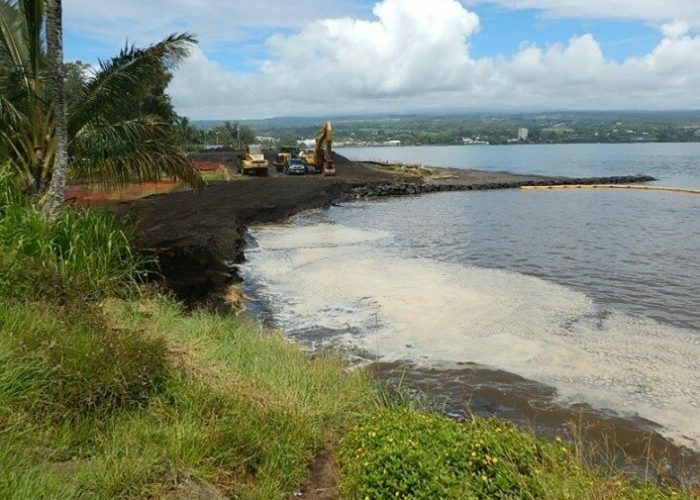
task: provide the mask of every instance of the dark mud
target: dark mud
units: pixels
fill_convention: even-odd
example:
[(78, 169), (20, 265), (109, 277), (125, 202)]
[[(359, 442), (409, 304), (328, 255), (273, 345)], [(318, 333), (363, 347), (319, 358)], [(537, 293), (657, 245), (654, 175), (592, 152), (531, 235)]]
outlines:
[[(271, 171), (270, 177), (245, 177), (232, 182), (213, 182), (200, 192), (176, 192), (163, 195), (158, 195), (119, 205), (113, 209), (120, 215), (125, 216), (136, 223), (136, 246), (139, 251), (155, 255), (160, 263), (159, 272), (166, 284), (180, 300), (192, 305), (216, 296), (237, 279), (235, 266), (243, 261), (244, 236), (246, 228), (253, 223), (280, 221), (303, 210), (328, 206), (341, 199), (354, 188), (381, 183), (410, 181), (414, 179), (386, 175), (375, 170), (352, 164), (340, 158), (335, 162), (338, 175), (332, 178), (324, 178), (319, 175), (296, 177), (281, 175)], [(205, 158), (210, 161), (218, 161), (235, 171), (237, 160), (228, 153), (215, 154), (209, 153)]]

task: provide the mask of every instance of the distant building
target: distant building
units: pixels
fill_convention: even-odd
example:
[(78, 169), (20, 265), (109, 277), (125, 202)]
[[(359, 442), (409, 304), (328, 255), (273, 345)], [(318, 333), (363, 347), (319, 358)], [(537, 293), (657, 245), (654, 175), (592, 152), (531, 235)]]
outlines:
[(518, 131), (517, 137), (517, 141), (527, 142), (528, 141), (529, 131), (527, 128), (519, 128)]
[(484, 141), (479, 139), (481, 138), (478, 137), (474, 138), (468, 137), (464, 137), (463, 136), (462, 141), (464, 145), (490, 145), (489, 141)]
[(399, 146), (401, 145), (401, 141), (399, 140), (390, 140), (382, 143), (382, 145), (387, 146)]

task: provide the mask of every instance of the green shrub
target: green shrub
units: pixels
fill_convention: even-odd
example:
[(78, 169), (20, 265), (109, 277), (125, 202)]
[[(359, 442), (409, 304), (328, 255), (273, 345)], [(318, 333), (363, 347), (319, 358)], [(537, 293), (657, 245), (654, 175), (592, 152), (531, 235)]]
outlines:
[(609, 498), (642, 499), (683, 497), (682, 493), (647, 483), (638, 483), (626, 478), (610, 476), (587, 470), (577, 462), (571, 449), (558, 440), (552, 442), (535, 439), (504, 420), (476, 418), (460, 422), (399, 407), (379, 411), (355, 428), (343, 439), (339, 454), (341, 492), (344, 498), (376, 500), (394, 498), (431, 499), (508, 498), (512, 499)]
[(0, 296), (21, 299), (26, 297), (55, 299), (62, 301), (73, 299), (98, 299), (117, 293), (128, 293), (136, 290), (135, 284), (140, 281), (145, 261), (132, 253), (129, 234), (124, 231), (112, 215), (90, 210), (81, 212), (68, 208), (64, 209), (53, 224), (47, 223), (38, 208), (26, 203), (8, 170), (0, 168)]
[(519, 498), (537, 493), (537, 469), (543, 465), (539, 459), (541, 444), (526, 436), (506, 422), (497, 420), (476, 420), (461, 424), (442, 417), (415, 412), (404, 408), (395, 408), (379, 412), (351, 432), (343, 441), (340, 457), (343, 478), (342, 489), (347, 498), (426, 498), (502, 497)]
[(12, 408), (16, 411), (24, 411), (40, 419), (72, 418), (96, 412), (105, 412), (120, 408), (133, 408), (145, 405), (152, 394), (161, 390), (168, 374), (165, 343), (162, 339), (149, 337), (134, 331), (116, 329), (105, 322), (96, 306), (64, 307), (24, 304), (20, 305), (0, 303), (0, 398), (5, 409)]

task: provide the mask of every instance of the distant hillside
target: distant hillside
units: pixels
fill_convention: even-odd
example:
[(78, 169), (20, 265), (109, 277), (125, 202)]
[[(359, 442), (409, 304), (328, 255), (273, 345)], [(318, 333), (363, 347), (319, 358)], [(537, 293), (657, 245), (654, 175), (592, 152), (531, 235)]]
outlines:
[[(286, 117), (258, 120), (244, 120), (239, 122), (253, 129), (258, 135), (277, 139), (293, 137), (299, 139), (307, 139), (314, 136), (321, 124), (328, 119), (333, 120), (336, 143), (350, 145), (386, 144), (398, 141), (402, 145), (443, 144), (468, 144), (477, 143), (504, 144), (516, 142), (536, 143), (618, 143), (641, 142), (700, 142), (700, 110), (688, 111), (609, 111), (522, 113), (499, 114), (487, 113), (424, 115), (409, 114), (403, 115), (316, 117)], [(225, 123), (220, 120), (201, 120), (193, 122), (200, 129), (209, 130)], [(521, 129), (528, 129), (524, 135)]]

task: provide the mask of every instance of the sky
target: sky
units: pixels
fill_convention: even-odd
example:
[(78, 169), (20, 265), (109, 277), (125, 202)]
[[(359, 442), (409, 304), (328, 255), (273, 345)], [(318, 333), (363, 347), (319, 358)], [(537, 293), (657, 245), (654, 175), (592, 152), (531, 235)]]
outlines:
[(200, 41), (188, 60), (178, 69), (168, 90), (179, 114), (195, 119), (247, 119), (283, 116), (337, 116), (342, 114), (433, 113), (479, 111), (614, 110), (657, 110), (700, 109), (700, 0), (217, 0), (120, 0), (116, 3), (91, 0), (64, 0), (65, 57), (93, 64), (117, 53), (126, 43), (147, 46), (174, 32), (194, 32)]

